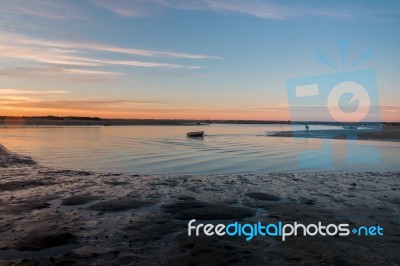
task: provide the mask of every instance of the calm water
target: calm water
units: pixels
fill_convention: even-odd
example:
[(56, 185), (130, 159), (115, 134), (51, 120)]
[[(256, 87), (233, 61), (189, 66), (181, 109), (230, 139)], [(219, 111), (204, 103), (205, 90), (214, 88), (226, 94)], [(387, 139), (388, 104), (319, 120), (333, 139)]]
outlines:
[[(31, 156), (43, 165), (64, 169), (89, 170), (111, 172), (123, 172), (147, 174), (217, 173), (266, 172), (291, 171), (320, 171), (314, 166), (304, 165), (299, 158), (307, 162), (319, 163), (327, 168), (321, 169), (331, 171), (387, 171), (400, 170), (398, 164), (400, 157), (400, 142), (361, 141), (349, 148), (348, 142), (343, 140), (296, 139), (265, 136), (266, 132), (281, 131), (281, 125), (222, 125), (214, 124), (206, 126), (132, 126), (90, 127), (24, 127), (12, 128), (0, 127), (0, 143), (15, 152)], [(186, 139), (185, 132), (205, 129), (206, 135), (204, 139)], [(375, 147), (378, 155), (369, 153), (369, 146)], [(312, 129), (328, 129), (333, 127), (312, 126)], [(348, 163), (347, 156), (351, 159), (356, 159), (359, 163)], [(290, 126), (284, 125), (282, 130), (290, 130)], [(304, 129), (300, 125), (298, 129)], [(332, 162), (329, 168), (328, 162)]]

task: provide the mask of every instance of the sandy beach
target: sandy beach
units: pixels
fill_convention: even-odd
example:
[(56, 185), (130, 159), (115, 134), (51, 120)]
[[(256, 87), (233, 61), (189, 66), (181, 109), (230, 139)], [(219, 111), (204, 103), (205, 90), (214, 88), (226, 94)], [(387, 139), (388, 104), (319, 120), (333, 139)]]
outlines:
[[(290, 173), (211, 175), (153, 176), (117, 173), (99, 173), (46, 168), (36, 163), (31, 158), (12, 153), (1, 145), (0, 152), (0, 225), (0, 265), (201, 265), (294, 265), (328, 264), (339, 265), (395, 265), (399, 263), (398, 248), (400, 241), (399, 226), (400, 222), (399, 209), (400, 172), (380, 173)], [(245, 222), (267, 221), (345, 223), (352, 225), (381, 225), (384, 229), (384, 236), (312, 237), (290, 237), (284, 242), (274, 237), (257, 237), (248, 242), (243, 237), (187, 236), (187, 224), (190, 218), (213, 223), (238, 221)]]
[(303, 130), (299, 131), (285, 131), (275, 132), (268, 135), (275, 137), (287, 137), (310, 138), (322, 138), (345, 139), (350, 138), (362, 140), (370, 140), (393, 141), (400, 141), (400, 126), (396, 125), (389, 126), (384, 124), (384, 127), (380, 130), (356, 129), (358, 130), (345, 130), (341, 129), (337, 130), (313, 130), (307, 131)]

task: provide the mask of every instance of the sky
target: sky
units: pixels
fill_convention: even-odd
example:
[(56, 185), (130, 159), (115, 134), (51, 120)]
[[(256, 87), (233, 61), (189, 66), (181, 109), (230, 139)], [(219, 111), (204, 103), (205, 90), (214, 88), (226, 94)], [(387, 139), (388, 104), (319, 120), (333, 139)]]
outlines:
[[(210, 0), (86, 0), (0, 0), (0, 115), (27, 116), (46, 115), (69, 116), (93, 116), (109, 118), (196, 119), (235, 119), (286, 120), (291, 118), (287, 89), (287, 80), (318, 76), (323, 83), (324, 76), (345, 72), (373, 69), (376, 73), (380, 112), (384, 121), (400, 121), (400, 0), (367, 1), (318, 1)], [(302, 116), (308, 120), (325, 120), (316, 112), (309, 112)], [(323, 109), (326, 102), (320, 102)]]

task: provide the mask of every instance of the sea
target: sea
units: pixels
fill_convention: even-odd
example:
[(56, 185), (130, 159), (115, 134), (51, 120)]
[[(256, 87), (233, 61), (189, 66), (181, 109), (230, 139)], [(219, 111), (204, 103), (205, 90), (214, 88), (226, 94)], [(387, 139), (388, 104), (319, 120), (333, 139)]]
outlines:
[[(268, 136), (274, 132), (293, 130), (304, 130), (304, 125), (227, 124), (211, 124), (209, 125), (194, 125), (166, 126), (160, 125), (126, 126), (40, 126), (0, 127), (0, 143), (13, 152), (30, 156), (43, 166), (61, 169), (140, 174), (219, 174), (242, 173), (299, 172), (341, 171), (348, 172), (379, 172), (400, 170), (400, 142), (332, 139), (317, 139)], [(185, 134), (190, 131), (205, 131), (205, 138), (188, 138)], [(319, 130), (340, 129), (334, 126), (311, 126), (310, 130)]]

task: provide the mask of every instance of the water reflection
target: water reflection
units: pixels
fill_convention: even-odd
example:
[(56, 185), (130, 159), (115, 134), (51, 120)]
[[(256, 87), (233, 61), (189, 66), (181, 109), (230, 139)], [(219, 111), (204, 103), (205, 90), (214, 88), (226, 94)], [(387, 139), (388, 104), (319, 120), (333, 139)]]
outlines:
[[(315, 171), (318, 164), (312, 165), (308, 168), (301, 164), (301, 159), (311, 162), (318, 163), (326, 170), (353, 171), (385, 171), (398, 170), (397, 163), (399, 159), (399, 143), (375, 141), (358, 141), (357, 148), (348, 154), (348, 142), (344, 140), (301, 139), (274, 137), (266, 137), (266, 132), (281, 131), (281, 125), (222, 125), (214, 124), (207, 126), (127, 126), (97, 127), (34, 127), (0, 128), (1, 142), (11, 150), (31, 156), (44, 165), (59, 168), (120, 172), (143, 173), (153, 174), (206, 173), (274, 172), (283, 171)], [(380, 151), (381, 157), (380, 164), (371, 164), (370, 155), (365, 152), (370, 144)], [(206, 135), (204, 138), (186, 138), (186, 132), (204, 130)], [(331, 145), (331, 149), (324, 149), (324, 144), (327, 140)], [(349, 165), (347, 157), (357, 160)], [(322, 165), (330, 160), (331, 165)], [(283, 130), (290, 130), (287, 125)], [(300, 159), (299, 154), (306, 154)]]

